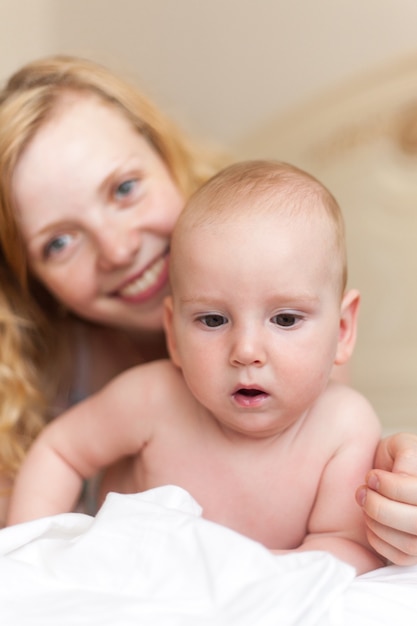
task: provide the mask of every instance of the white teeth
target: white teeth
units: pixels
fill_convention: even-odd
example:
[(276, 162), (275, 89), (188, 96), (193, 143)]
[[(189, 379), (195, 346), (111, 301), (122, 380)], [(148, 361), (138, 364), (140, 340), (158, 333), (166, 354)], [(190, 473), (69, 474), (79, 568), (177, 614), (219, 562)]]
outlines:
[(130, 297), (135, 296), (144, 292), (156, 282), (165, 266), (165, 259), (161, 258), (153, 265), (146, 270), (143, 275), (126, 286), (119, 292), (121, 296), (128, 296)]

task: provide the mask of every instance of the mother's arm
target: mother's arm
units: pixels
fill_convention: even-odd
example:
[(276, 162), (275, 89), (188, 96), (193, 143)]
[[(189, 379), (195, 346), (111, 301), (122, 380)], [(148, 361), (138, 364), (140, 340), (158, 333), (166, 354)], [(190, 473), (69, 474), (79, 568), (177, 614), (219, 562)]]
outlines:
[(383, 439), (378, 446), (373, 470), (368, 473), (365, 484), (358, 489), (356, 495), (358, 503), (362, 506), (366, 520), (368, 541), (377, 552), (393, 563), (400, 565), (412, 565), (417, 564), (417, 435), (399, 433)]

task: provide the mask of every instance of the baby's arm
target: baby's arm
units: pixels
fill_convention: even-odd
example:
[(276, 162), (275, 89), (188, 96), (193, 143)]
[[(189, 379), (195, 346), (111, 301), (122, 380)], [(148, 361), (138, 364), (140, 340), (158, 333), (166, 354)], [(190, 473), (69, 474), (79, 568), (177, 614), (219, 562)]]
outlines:
[(152, 407), (159, 389), (155, 390), (159, 370), (158, 363), (137, 367), (122, 374), (96, 394), (63, 414), (48, 425), (33, 444), (16, 479), (10, 504), (7, 520), (8, 525), (48, 515), (71, 511), (77, 502), (83, 481), (122, 457), (138, 453), (150, 436)]
[(326, 441), (317, 439), (316, 446), (328, 445), (327, 437), (331, 437), (330, 456), (322, 474), (315, 502), (308, 521), (308, 529), (304, 540), (298, 550), (322, 550), (327, 551), (356, 568), (358, 574), (380, 567), (384, 564), (369, 545), (366, 538), (364, 521), (362, 513), (355, 501), (355, 491), (359, 477), (372, 467), (374, 453), (380, 437), (380, 427), (373, 409), (365, 399), (354, 391), (339, 386), (330, 404), (326, 409), (330, 411), (330, 419), (334, 421), (334, 428), (338, 429), (337, 438), (333, 440), (332, 426), (328, 426)]

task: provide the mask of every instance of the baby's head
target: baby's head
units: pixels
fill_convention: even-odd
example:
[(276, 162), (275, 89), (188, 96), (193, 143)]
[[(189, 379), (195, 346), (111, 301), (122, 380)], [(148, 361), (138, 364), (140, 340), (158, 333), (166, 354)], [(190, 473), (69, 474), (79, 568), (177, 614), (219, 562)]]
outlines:
[[(300, 233), (307, 228), (311, 234), (311, 256), (324, 255), (328, 277), (334, 280), (335, 287), (341, 299), (347, 284), (347, 264), (344, 223), (340, 208), (332, 194), (313, 176), (287, 163), (268, 161), (249, 161), (235, 164), (223, 170), (200, 188), (190, 199), (176, 224), (171, 247), (171, 280), (174, 290), (179, 277), (190, 267), (189, 246), (190, 239), (195, 242), (202, 233), (213, 231), (224, 247), (228, 246), (227, 237), (222, 239), (222, 232), (226, 233), (228, 225), (236, 229), (242, 228), (248, 232), (256, 225), (280, 229), (280, 225), (291, 223)], [(264, 250), (260, 249), (253, 253), (262, 256)], [(247, 263), (251, 262), (249, 249)], [(244, 238), (241, 245), (246, 245)], [(273, 225), (270, 219), (275, 220)]]
[[(284, 163), (258, 161), (236, 164), (218, 174), (193, 195), (174, 228), (170, 264), (172, 295), (165, 300), (165, 327), (169, 351), (174, 364), (179, 367), (192, 394), (221, 422), (234, 430), (259, 436), (285, 428), (309, 409), (327, 385), (334, 364), (343, 364), (350, 358), (355, 344), (359, 293), (355, 290), (346, 290), (346, 258), (343, 221), (336, 201), (323, 185), (303, 171)], [(252, 405), (245, 392), (236, 404), (236, 390), (248, 384), (274, 400), (275, 410), (260, 411), (261, 399), (256, 395)], [(253, 408), (245, 418), (249, 405)]]

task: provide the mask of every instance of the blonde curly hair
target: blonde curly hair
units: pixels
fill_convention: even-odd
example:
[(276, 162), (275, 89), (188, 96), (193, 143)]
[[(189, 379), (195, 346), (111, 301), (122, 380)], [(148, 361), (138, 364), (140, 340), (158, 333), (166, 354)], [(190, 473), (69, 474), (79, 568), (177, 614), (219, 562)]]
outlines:
[(13, 479), (30, 444), (53, 413), (53, 405), (67, 355), (66, 346), (68, 325), (74, 322), (70, 315), (62, 316), (62, 308), (28, 270), (27, 255), (16, 220), (12, 186), (13, 172), (22, 152), (37, 132), (53, 113), (63, 93), (68, 91), (92, 93), (122, 112), (162, 158), (183, 195), (187, 197), (218, 170), (225, 162), (224, 156), (196, 147), (134, 86), (99, 64), (82, 58), (63, 56), (54, 56), (29, 63), (12, 75), (0, 94), (0, 359), (0, 473)]

